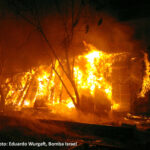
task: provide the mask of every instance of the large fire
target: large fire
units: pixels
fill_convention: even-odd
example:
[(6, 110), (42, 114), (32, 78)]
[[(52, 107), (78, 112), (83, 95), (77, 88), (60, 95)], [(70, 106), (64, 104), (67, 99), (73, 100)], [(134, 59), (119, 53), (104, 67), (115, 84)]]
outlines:
[[(6, 79), (5, 83), (8, 83), (9, 90), (6, 93), (6, 97), (5, 104), (8, 105), (14, 106), (21, 109), (23, 107), (44, 107), (53, 108), (53, 106), (60, 105), (68, 109), (74, 109), (75, 107), (74, 103), (71, 98), (67, 93), (64, 88), (62, 83), (53, 68), (54, 67), (61, 77), (65, 83), (67, 88), (72, 95), (72, 97), (76, 99), (76, 95), (74, 93), (69, 81), (63, 72), (58, 61), (56, 60), (53, 67), (51, 65), (49, 66), (43, 65), (33, 69), (27, 72), (16, 75), (13, 79), (9, 78)], [(97, 102), (93, 102), (93, 100), (98, 99), (98, 101), (108, 101), (111, 105), (111, 110), (115, 110), (119, 108), (120, 104), (113, 99), (112, 94), (112, 66), (118, 57), (121, 58), (126, 53), (115, 53), (111, 54), (99, 50), (92, 45), (84, 42), (85, 47), (86, 45), (86, 50), (84, 54), (75, 57), (73, 69), (73, 77), (80, 97), (84, 95), (91, 98), (90, 100), (95, 104)], [(144, 78), (143, 86), (142, 90), (140, 94), (142, 97), (149, 89), (149, 64), (148, 59), (146, 54), (145, 56), (146, 70), (146, 74)], [(101, 98), (101, 95), (105, 96), (105, 99)], [(81, 102), (85, 100), (81, 98)], [(99, 95), (96, 93), (101, 93)]]

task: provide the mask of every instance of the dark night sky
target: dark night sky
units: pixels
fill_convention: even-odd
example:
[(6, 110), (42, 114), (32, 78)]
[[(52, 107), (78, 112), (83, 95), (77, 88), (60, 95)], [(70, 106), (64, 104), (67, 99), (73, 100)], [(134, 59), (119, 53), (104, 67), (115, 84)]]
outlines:
[(150, 1), (148, 0), (105, 0), (91, 0), (91, 4), (95, 7), (95, 9), (99, 11), (103, 9), (104, 10), (106, 10), (114, 15), (121, 21), (123, 21), (138, 18), (150, 17)]
[[(97, 11), (105, 11), (113, 15), (119, 19), (120, 20), (128, 20), (137, 18), (150, 17), (150, 1), (148, 0), (82, 0), (84, 4), (85, 3), (88, 4)], [(35, 7), (34, 4), (36, 1), (39, 10), (40, 10), (44, 9), (45, 13), (49, 13), (53, 11), (55, 11), (56, 7), (55, 8), (56, 3), (58, 3), (65, 4), (67, 0), (26, 0), (18, 1), (20, 0), (13, 0), (16, 1), (22, 2), (20, 6), (23, 5), (23, 11), (30, 11), (28, 10), (33, 8), (31, 7)], [(12, 7), (10, 4), (11, 1), (14, 1), (12, 0), (1, 0), (0, 4), (1, 2), (2, 9), (6, 9), (6, 11), (8, 11), (13, 8)], [(73, 1), (75, 2), (79, 1), (77, 0)]]
[[(150, 1), (148, 0), (82, 0), (84, 4), (85, 3), (88, 4), (97, 11), (106, 11), (106, 12), (111, 14), (118, 18), (118, 19), (122, 21), (124, 20), (128, 20), (137, 18), (150, 17)], [(13, 7), (10, 5), (11, 1), (17, 2), (17, 1), (21, 4), (18, 6), (21, 6), (23, 11), (28, 11), (34, 7), (35, 7), (34, 5), (35, 1), (40, 12), (41, 11), (44, 9), (45, 13), (49, 13), (56, 10), (56, 6), (55, 8), (56, 3), (58, 3), (65, 4), (66, 0), (20, 0), (22, 1), (16, 0), (1, 0), (0, 2), (1, 10), (7, 12), (11, 11)], [(77, 2), (79, 0), (77, 0), (73, 2)]]

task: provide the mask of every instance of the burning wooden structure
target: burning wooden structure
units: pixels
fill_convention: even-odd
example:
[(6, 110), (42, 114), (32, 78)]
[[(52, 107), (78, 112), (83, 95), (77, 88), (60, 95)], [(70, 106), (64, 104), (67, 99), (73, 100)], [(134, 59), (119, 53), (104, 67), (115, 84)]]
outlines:
[[(130, 52), (114, 53), (112, 54), (101, 51), (97, 49), (92, 45), (84, 42), (86, 49), (85, 53), (82, 55), (76, 56), (71, 63), (73, 63), (72, 76), (75, 82), (77, 90), (79, 94), (80, 98), (80, 109), (86, 112), (94, 113), (98, 114), (104, 113), (108, 113), (109, 111), (128, 112), (134, 112), (135, 108), (139, 102), (145, 95), (149, 90), (149, 62), (147, 53), (144, 53), (143, 56), (135, 56), (129, 53)], [(24, 73), (18, 74), (11, 78), (5, 78), (3, 85), (3, 97), (1, 96), (1, 101), (5, 101), (6, 107), (10, 107), (21, 110), (19, 109), (26, 107), (36, 108), (41, 107), (47, 107), (53, 111), (51, 112), (55, 112), (57, 108), (64, 110), (71, 109), (75, 109), (75, 104), (76, 100), (76, 96), (68, 79), (65, 75), (58, 61), (56, 59), (54, 63), (54, 69), (52, 65), (46, 66), (40, 66), (36, 68), (33, 68), (29, 71)], [(62, 82), (56, 72), (56, 70), (58, 71), (66, 85), (65, 89)], [(71, 100), (71, 95), (75, 100), (75, 101)], [(66, 90), (69, 90), (70, 96)]]

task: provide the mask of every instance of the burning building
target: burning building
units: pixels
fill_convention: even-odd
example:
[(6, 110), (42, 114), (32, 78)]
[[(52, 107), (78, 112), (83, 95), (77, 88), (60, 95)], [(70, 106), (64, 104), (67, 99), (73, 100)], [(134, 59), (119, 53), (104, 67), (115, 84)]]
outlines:
[[(30, 2), (20, 2), (17, 0), (13, 2), (9, 1), (3, 4), (11, 13), (10, 14), (3, 10), (6, 16), (1, 20), (1, 31), (3, 36), (1, 36), (1, 49), (0, 62), (1, 78), (0, 94), (2, 111), (11, 109), (21, 111), (24, 109), (30, 108), (34, 110), (45, 109), (52, 113), (60, 112), (75, 111), (87, 114), (93, 114), (101, 118), (102, 115), (109, 115), (114, 112), (123, 114), (130, 113), (145, 113), (149, 112), (149, 63), (148, 52), (143, 48), (141, 43), (133, 38), (135, 35), (129, 24), (123, 22), (119, 22), (115, 19), (104, 13), (99, 10), (95, 10), (95, 4), (98, 2), (84, 1), (77, 1), (76, 3), (68, 1), (62, 2), (53, 1), (44, 3), (40, 2), (32, 3), (32, 8)], [(38, 9), (34, 6), (38, 5)], [(9, 17), (13, 17), (12, 21)]]
[[(47, 107), (52, 110), (58, 106), (61, 105), (61, 109), (79, 109), (86, 112), (99, 114), (108, 113), (111, 111), (124, 112), (136, 112), (137, 103), (144, 97), (149, 90), (149, 63), (148, 56), (146, 52), (139, 56), (136, 56), (128, 52), (112, 53), (107, 53), (97, 49), (97, 48), (90, 44), (84, 42), (85, 48), (85, 53), (83, 55), (79, 55), (74, 58), (69, 60), (70, 63), (73, 63), (73, 67), (70, 71), (71, 77), (68, 78), (67, 74), (64, 73), (62, 66), (62, 62), (55, 60), (52, 65), (39, 66), (30, 70), (30, 71), (16, 75), (11, 78), (6, 78), (4, 81), (3, 87), (5, 95), (5, 105), (13, 107), (16, 109), (28, 108), (36, 108)], [(63, 62), (63, 66), (66, 62)], [(77, 100), (77, 95), (79, 97)], [(1, 100), (2, 102), (2, 95)]]
[[(29, 0), (31, 1), (23, 0), (1, 0), (0, 3), (0, 101), (0, 139), (7, 141), (6, 145), (10, 143), (12, 139), (29, 141), (34, 139), (38, 141), (43, 140), (44, 146), (48, 146), (55, 142), (65, 146), (60, 148), (69, 149), (65, 143), (74, 142), (75, 149), (81, 146), (85, 149), (114, 147), (122, 149), (126, 148), (135, 149), (141, 146), (149, 145), (149, 135), (150, 119), (150, 62), (148, 46), (150, 42), (149, 35), (149, 19), (143, 18), (138, 20), (138, 14), (136, 17), (135, 13), (140, 13), (146, 17), (150, 9), (147, 9), (148, 5), (138, 1), (100, 0)], [(136, 11), (141, 7), (140, 3), (148, 11)], [(12, 134), (13, 138), (5, 135)], [(130, 7), (127, 9), (128, 2)], [(144, 132), (139, 129), (145, 129)]]

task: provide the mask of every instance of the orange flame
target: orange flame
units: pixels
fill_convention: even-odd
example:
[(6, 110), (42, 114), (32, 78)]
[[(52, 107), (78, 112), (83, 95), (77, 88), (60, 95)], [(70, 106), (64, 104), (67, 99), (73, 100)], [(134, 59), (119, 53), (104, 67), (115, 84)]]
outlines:
[(146, 70), (145, 71), (145, 75), (143, 79), (142, 89), (140, 93), (139, 92), (138, 97), (145, 97), (145, 95), (150, 89), (150, 63), (148, 59), (148, 54), (146, 53), (144, 53), (144, 59)]

